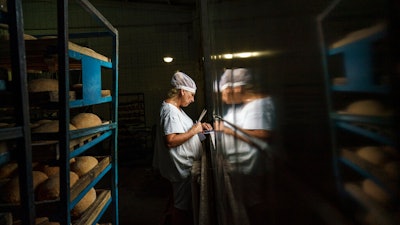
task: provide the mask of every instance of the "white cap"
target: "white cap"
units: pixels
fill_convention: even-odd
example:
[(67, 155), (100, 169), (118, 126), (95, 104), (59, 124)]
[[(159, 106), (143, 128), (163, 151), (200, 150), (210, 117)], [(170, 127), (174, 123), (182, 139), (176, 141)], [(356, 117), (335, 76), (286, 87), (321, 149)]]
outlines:
[(171, 84), (174, 88), (178, 89), (182, 89), (193, 93), (196, 93), (196, 89), (197, 89), (195, 82), (187, 75), (185, 73), (177, 71), (173, 76), (171, 80)]
[(242, 86), (248, 84), (251, 80), (251, 75), (248, 69), (242, 68), (238, 68), (234, 69), (226, 69), (221, 77), (220, 82), (220, 89), (221, 91), (229, 87), (233, 87)]

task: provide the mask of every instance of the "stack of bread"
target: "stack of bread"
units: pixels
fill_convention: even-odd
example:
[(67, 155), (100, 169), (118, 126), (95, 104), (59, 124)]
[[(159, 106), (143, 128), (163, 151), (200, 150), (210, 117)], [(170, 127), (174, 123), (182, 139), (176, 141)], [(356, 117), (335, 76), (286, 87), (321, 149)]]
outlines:
[[(54, 173), (56, 174), (51, 175), (48, 179), (43, 182), (37, 187), (36, 194), (36, 200), (40, 201), (49, 200), (54, 200), (59, 198), (60, 196), (60, 174), (58, 173)], [(77, 174), (71, 171), (70, 174), (70, 187), (71, 187), (78, 181), (79, 177)]]
[[(40, 170), (47, 175), (48, 179), (40, 184), (37, 188), (36, 193), (36, 200), (40, 201), (47, 200), (53, 200), (59, 198), (60, 192), (60, 173), (59, 175), (60, 168), (57, 166), (43, 165)], [(97, 165), (98, 161), (95, 157), (91, 156), (79, 156), (70, 160), (70, 187), (72, 187), (79, 179), (81, 177), (87, 173)], [(88, 194), (77, 207), (74, 211), (75, 214), (81, 214), (88, 208), (84, 206), (92, 204), (94, 201), (93, 194)]]
[[(13, 177), (2, 187), (1, 193), (0, 193), (2, 201), (8, 203), (19, 203), (21, 199), (20, 195), (19, 182), (19, 177), (18, 175)], [(42, 183), (48, 179), (48, 176), (44, 173), (40, 171), (32, 171), (33, 179), (33, 190), (36, 191), (38, 186)]]
[[(80, 178), (86, 174), (95, 167), (98, 163), (98, 159), (92, 156), (77, 156), (79, 157), (75, 157), (73, 162), (71, 162), (70, 166), (70, 170), (77, 174)], [(95, 201), (97, 196), (96, 192), (94, 188), (91, 188), (85, 196), (77, 203), (73, 209), (72, 208), (71, 215), (74, 217), (80, 217), (89, 207)]]
[(374, 180), (370, 179), (366, 179), (361, 182), (361, 186), (364, 193), (369, 197), (375, 201), (383, 205), (383, 206), (387, 206), (392, 203), (391, 194), (389, 193), (400, 194), (400, 193), (397, 193), (399, 185), (398, 186), (400, 171), (400, 156), (397, 152), (395, 148), (388, 146), (364, 146), (356, 150), (356, 155), (362, 159), (369, 163), (374, 167), (376, 171), (381, 171), (381, 177), (376, 177), (377, 179), (382, 181), (386, 186), (385, 188), (377, 184)]
[[(33, 176), (33, 190), (35, 194), (35, 201), (57, 200), (60, 196), (60, 167), (44, 164), (39, 164), (34, 167)], [(3, 203), (19, 203), (21, 199), (19, 186), (18, 165), (16, 162), (10, 162), (0, 167), (0, 180), (6, 180), (5, 184), (0, 187), (0, 196)], [(70, 159), (70, 187), (77, 183), (80, 177), (84, 176), (98, 164), (98, 159), (92, 156), (78, 156)], [(82, 215), (96, 199), (96, 192), (94, 188), (91, 188), (87, 194), (75, 205), (71, 212), (71, 215), (76, 218)]]

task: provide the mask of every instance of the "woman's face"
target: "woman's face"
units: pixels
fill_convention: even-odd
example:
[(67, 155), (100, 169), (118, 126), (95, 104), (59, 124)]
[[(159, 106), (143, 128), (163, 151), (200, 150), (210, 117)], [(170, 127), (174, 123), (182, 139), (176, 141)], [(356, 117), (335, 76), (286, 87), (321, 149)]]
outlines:
[(190, 91), (181, 90), (181, 105), (182, 107), (186, 107), (193, 102), (194, 102), (194, 99), (195, 93), (189, 92)]
[(238, 87), (228, 87), (221, 91), (221, 97), (223, 102), (227, 104), (238, 104), (242, 103), (242, 87), (240, 86), (236, 86)]

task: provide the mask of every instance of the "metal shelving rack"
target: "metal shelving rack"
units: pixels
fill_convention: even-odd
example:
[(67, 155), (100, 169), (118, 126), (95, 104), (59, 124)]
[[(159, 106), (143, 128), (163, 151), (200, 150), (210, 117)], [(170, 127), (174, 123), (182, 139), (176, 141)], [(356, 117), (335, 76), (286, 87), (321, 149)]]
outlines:
[(144, 93), (119, 93), (119, 110), (118, 108), (119, 115), (119, 152), (121, 157), (128, 161), (143, 158), (150, 147), (151, 140), (149, 140), (151, 137), (151, 128), (146, 127), (145, 106), (145, 98)]
[[(10, 46), (15, 46), (11, 52), (12, 73), (14, 74), (12, 82), (12, 85), (15, 91), (14, 96), (16, 100), (14, 105), (16, 114), (16, 127), (0, 129), (0, 140), (8, 140), (15, 139), (17, 144), (16, 153), (19, 156), (17, 161), (19, 169), (20, 183), (19, 181), (21, 201), (20, 207), (16, 211), (20, 213), (26, 225), (34, 225), (35, 211), (34, 203), (32, 169), (31, 138), (30, 134), (29, 119), (30, 121), (29, 111), (27, 107), (28, 103), (28, 93), (26, 88), (27, 84), (27, 76), (25, 54), (25, 46), (23, 34), (23, 26), (22, 9), (21, 1), (7, 1), (9, 14), (2, 13), (1, 19), (7, 20), (9, 24), (10, 42)], [(8, 162), (10, 156), (8, 152), (4, 155), (0, 155), (2, 163)]]
[[(16, 127), (0, 129), (0, 140), (18, 139), (17, 155), (19, 168), (21, 199), (19, 214), (21, 215), (22, 223), (31, 225), (35, 224), (36, 214), (44, 204), (37, 204), (34, 199), (32, 175), (32, 162), (31, 139), (40, 138), (47, 140), (57, 140), (59, 149), (60, 177), (60, 200), (49, 204), (55, 204), (55, 209), (61, 224), (97, 224), (107, 209), (111, 207), (112, 213), (112, 224), (119, 225), (118, 212), (118, 148), (117, 144), (118, 116), (118, 32), (88, 0), (76, 0), (82, 7), (108, 31), (105, 32), (70, 34), (68, 28), (68, 0), (57, 0), (57, 47), (59, 82), (59, 133), (49, 133), (42, 135), (31, 135), (30, 130), (29, 100), (27, 89), (27, 70), (23, 20), (21, 0), (15, 1), (8, 1), (8, 13), (2, 13), (1, 19), (5, 19), (9, 25), (11, 57), (12, 57), (13, 91), (18, 100), (15, 104), (16, 118)], [(79, 192), (71, 193), (69, 172), (70, 168), (69, 163), (71, 158), (81, 155), (94, 146), (94, 145), (110, 138), (110, 162)], [(87, 192), (97, 184), (109, 172), (111, 176), (110, 193), (103, 196), (102, 208), (95, 210), (96, 216), (92, 216), (91, 220), (72, 221), (71, 210)], [(70, 109), (99, 104), (110, 103), (110, 122), (99, 126), (71, 131), (69, 130), (70, 118)], [(103, 61), (70, 49), (69, 38), (88, 38), (95, 36), (101, 36), (112, 37), (112, 55), (110, 63)], [(83, 95), (82, 100), (70, 101), (69, 94), (69, 69), (70, 57), (79, 60), (86, 66), (82, 66), (82, 81), (95, 88), (88, 90), (83, 89)], [(100, 96), (101, 86), (101, 67), (112, 69), (112, 81), (111, 96)], [(71, 151), (70, 140), (100, 133), (99, 137)], [(9, 155), (5, 154), (0, 156), (3, 163), (8, 161)], [(5, 212), (11, 208), (6, 206), (0, 210)]]
[[(357, 0), (334, 0), (317, 18), (325, 79), (330, 122), (333, 163), (338, 193), (342, 204), (342, 209), (359, 224), (373, 224), (392, 225), (400, 223), (399, 219), (395, 215), (400, 210), (398, 193), (395, 193), (392, 184), (399, 186), (398, 182), (388, 179), (381, 166), (370, 163), (356, 153), (360, 146), (389, 146), (400, 154), (396, 137), (398, 132), (394, 115), (388, 116), (352, 114), (348, 112), (342, 112), (343, 108), (353, 101), (370, 98), (388, 100), (389, 103), (393, 103), (394, 96), (393, 88), (397, 84), (376, 78), (389, 71), (385, 67), (375, 61), (380, 58), (387, 60), (392, 59), (391, 51), (386, 51), (381, 55), (375, 47), (382, 43), (386, 48), (392, 44), (388, 36), (393, 34), (388, 31), (391, 27), (390, 16), (384, 14), (380, 11), (369, 8), (367, 15), (363, 17), (361, 12), (363, 9)], [(368, 194), (363, 183), (366, 179), (370, 180), (390, 197), (388, 205), (384, 204)], [(382, 5), (380, 1), (370, 1), (368, 7), (373, 7), (375, 2), (378, 10)], [(339, 27), (347, 32), (334, 37)], [(331, 45), (334, 39), (343, 38)], [(387, 133), (382, 133), (381, 130), (391, 130)], [(385, 25), (381, 26), (383, 20)], [(393, 76), (393, 72), (388, 72)], [(386, 135), (390, 133), (395, 135)]]

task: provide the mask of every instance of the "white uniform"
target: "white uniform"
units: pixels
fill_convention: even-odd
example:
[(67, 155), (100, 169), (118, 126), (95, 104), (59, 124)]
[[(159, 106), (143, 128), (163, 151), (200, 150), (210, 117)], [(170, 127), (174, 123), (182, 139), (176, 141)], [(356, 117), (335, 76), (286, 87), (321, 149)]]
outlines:
[(184, 111), (179, 109), (171, 104), (164, 102), (163, 101), (160, 112), (160, 129), (158, 129), (155, 144), (155, 150), (153, 162), (153, 166), (159, 169), (161, 175), (167, 179), (172, 183), (174, 191), (175, 207), (185, 209), (191, 205), (190, 200), (191, 196), (190, 187), (190, 177), (191, 169), (194, 160), (200, 160), (202, 149), (202, 145), (198, 135), (195, 135), (187, 141), (177, 147), (167, 148), (165, 141), (165, 135), (177, 133), (178, 134), (187, 132), (193, 125), (193, 121)]
[[(223, 119), (241, 128), (251, 130), (257, 129), (264, 130), (273, 130), (274, 126), (273, 121), (275, 121), (275, 111), (273, 103), (270, 97), (266, 97), (252, 101), (246, 104), (233, 106), (229, 109)], [(264, 172), (267, 167), (266, 163), (260, 155), (261, 154), (260, 150), (253, 146), (249, 145), (249, 144), (230, 135), (224, 135), (223, 150), (227, 159), (235, 168), (238, 171), (245, 174), (259, 174)], [(233, 129), (228, 123), (224, 125)]]

